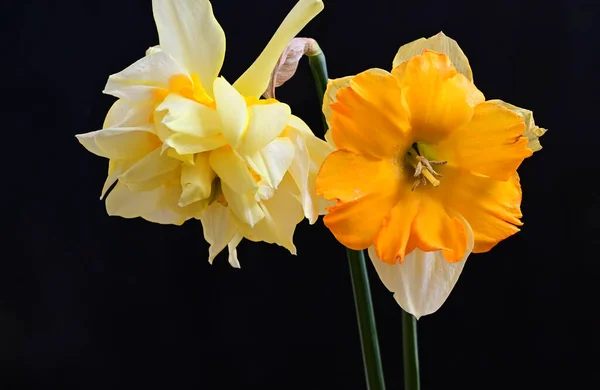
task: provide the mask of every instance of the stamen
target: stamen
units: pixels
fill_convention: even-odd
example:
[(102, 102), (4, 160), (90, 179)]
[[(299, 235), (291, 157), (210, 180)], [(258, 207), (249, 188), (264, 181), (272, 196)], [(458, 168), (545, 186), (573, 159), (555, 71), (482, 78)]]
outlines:
[(420, 185), (426, 185), (428, 181), (435, 187), (440, 186), (440, 181), (435, 177), (442, 177), (442, 175), (434, 170), (433, 165), (443, 165), (447, 163), (447, 161), (437, 161), (433, 160), (429, 161), (425, 157), (421, 156), (418, 149), (418, 145), (413, 145), (413, 149), (418, 153), (416, 157), (410, 150), (408, 153), (410, 164), (416, 169), (413, 176), (417, 179), (413, 182), (412, 191), (413, 191)]

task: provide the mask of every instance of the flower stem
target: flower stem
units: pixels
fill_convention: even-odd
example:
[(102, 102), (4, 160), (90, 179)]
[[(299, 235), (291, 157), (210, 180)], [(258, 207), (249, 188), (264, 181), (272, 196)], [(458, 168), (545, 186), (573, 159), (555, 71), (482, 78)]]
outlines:
[(365, 259), (363, 251), (358, 251), (347, 249), (351, 277), (359, 328), (360, 338), (362, 346), (363, 360), (368, 390), (385, 390), (385, 384), (382, 367), (379, 348), (377, 332), (366, 265)]
[[(347, 249), (347, 253), (353, 290), (362, 350), (363, 362), (368, 390), (385, 390), (385, 385), (380, 355), (378, 339), (373, 307), (365, 259), (363, 251), (358, 251)], [(328, 75), (325, 56), (315, 40), (310, 50), (306, 53), (315, 83), (320, 105), (322, 106), (324, 93), (327, 87)], [(328, 129), (323, 115), (324, 131)]]
[[(312, 41), (311, 47), (306, 54), (308, 58), (311, 71), (315, 84), (319, 101), (319, 107), (322, 107), (323, 101), (323, 97), (327, 87), (328, 78), (328, 74), (325, 56), (316, 41)], [(326, 121), (324, 115), (322, 118), (325, 132), (327, 129)]]
[(419, 367), (417, 331), (417, 321), (415, 317), (402, 309), (402, 330), (403, 348), (404, 376), (405, 390), (420, 390)]

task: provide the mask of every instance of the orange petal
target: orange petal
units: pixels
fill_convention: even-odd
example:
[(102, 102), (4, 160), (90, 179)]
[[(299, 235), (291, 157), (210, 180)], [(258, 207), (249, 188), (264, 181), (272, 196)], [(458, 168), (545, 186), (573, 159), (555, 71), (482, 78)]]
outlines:
[(508, 109), (496, 104), (485, 102), (476, 106), (474, 114), (471, 121), (439, 144), (440, 157), (447, 160), (449, 166), (455, 166), (467, 169), (474, 173), (487, 176), (499, 180), (508, 180), (514, 173), (524, 159), (532, 155), (532, 151), (527, 148), (528, 139), (522, 136), (526, 128), (524, 121), (520, 116)]
[(332, 104), (331, 127), (333, 141), (339, 148), (372, 156), (387, 157), (394, 155), (399, 150), (408, 148), (412, 142), (407, 136), (409, 125), (406, 111), (402, 102), (401, 89), (397, 79), (388, 72), (378, 69), (372, 69), (361, 73), (351, 79), (349, 87), (339, 89), (337, 93), (337, 101)]
[(403, 176), (396, 165), (391, 160), (379, 160), (359, 155), (343, 150), (338, 150), (326, 158), (317, 177), (316, 184), (316, 193), (322, 195), (327, 199), (339, 199), (338, 204), (329, 208), (329, 212), (324, 218), (324, 223), (341, 243), (352, 249), (363, 249), (371, 245), (384, 219), (396, 202), (398, 198)]
[(329, 213), (324, 216), (324, 223), (334, 235), (338, 241), (348, 248), (356, 250), (361, 250), (366, 248), (373, 244), (378, 231), (382, 225), (384, 219), (394, 204), (396, 199), (388, 194), (379, 194), (375, 192), (353, 202), (341, 203), (328, 209)]
[(406, 249), (411, 233), (411, 227), (416, 216), (419, 210), (420, 198), (417, 193), (407, 192), (397, 203), (386, 217), (376, 237), (375, 246), (376, 253), (379, 258), (385, 262), (393, 264), (398, 261), (402, 262), (406, 254)]
[(451, 262), (461, 261), (467, 249), (467, 237), (468, 233), (461, 219), (458, 215), (450, 215), (442, 203), (437, 199), (427, 196), (423, 196), (418, 212), (412, 226), (412, 232), (407, 245), (406, 253), (409, 253), (416, 248), (426, 251), (431, 251), (442, 250), (445, 258)]
[(435, 143), (451, 132), (469, 122), (473, 114), (474, 106), (484, 101), (484, 96), (466, 77), (456, 71), (448, 56), (433, 51), (425, 50), (421, 55), (413, 57), (409, 60), (395, 68), (392, 73), (400, 82), (403, 94), (410, 113), (410, 121), (414, 131), (418, 136), (417, 142)]
[(343, 202), (349, 202), (377, 192), (397, 192), (398, 182), (402, 177), (397, 166), (390, 160), (375, 159), (344, 150), (337, 150), (329, 155), (322, 164), (316, 180), (316, 193), (331, 201), (337, 199)]
[(451, 169), (445, 169), (444, 180), (438, 189), (444, 191), (438, 193), (444, 196), (443, 201), (448, 208), (462, 215), (469, 223), (474, 233), (475, 241), (474, 254), (488, 251), (499, 242), (518, 232), (522, 223), (519, 219), (523, 216), (520, 209), (521, 199), (521, 190), (519, 178), (516, 173), (506, 181), (498, 181), (488, 178), (474, 175), (465, 170)]

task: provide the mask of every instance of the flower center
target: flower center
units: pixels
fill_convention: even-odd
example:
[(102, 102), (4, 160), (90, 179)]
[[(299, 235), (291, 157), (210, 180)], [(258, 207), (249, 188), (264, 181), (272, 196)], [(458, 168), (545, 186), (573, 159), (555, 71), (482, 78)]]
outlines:
[(425, 155), (426, 148), (421, 144), (414, 142), (406, 155), (406, 161), (414, 170), (413, 176), (415, 180), (412, 187), (412, 192), (420, 185), (426, 186), (429, 181), (433, 187), (437, 187), (440, 185), (440, 181), (435, 177), (442, 177), (442, 174), (436, 172), (433, 166), (446, 164), (448, 161), (438, 161), (426, 158)]

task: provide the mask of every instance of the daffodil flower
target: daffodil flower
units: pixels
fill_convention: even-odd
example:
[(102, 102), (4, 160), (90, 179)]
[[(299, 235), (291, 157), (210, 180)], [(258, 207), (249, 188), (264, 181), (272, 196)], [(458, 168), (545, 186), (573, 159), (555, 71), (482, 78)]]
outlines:
[(317, 177), (317, 193), (337, 203), (329, 209), (323, 221), (341, 243), (354, 250), (366, 249), (380, 277), (402, 308), (417, 317), (435, 312), (443, 304), (456, 282), (470, 253), (487, 252), (500, 241), (518, 232), (521, 221), (521, 187), (516, 170), (524, 159), (540, 148), (538, 138), (544, 131), (535, 126), (530, 112), (497, 100), (487, 101), (474, 84), (468, 60), (456, 42), (441, 33), (431, 38), (418, 40), (400, 48), (390, 72), (380, 69), (371, 69), (357, 75), (330, 81), (323, 107), (330, 129), (327, 139), (339, 149), (327, 157)]
[(141, 217), (153, 222), (179, 225), (192, 218), (201, 219), (206, 240), (210, 243), (209, 262), (225, 248), (229, 248), (229, 263), (239, 268), (236, 247), (242, 238), (279, 244), (295, 254), (296, 250), (292, 240), (295, 227), (305, 216), (313, 224), (319, 214), (319, 203), (314, 190), (316, 175), (321, 163), (333, 148), (317, 138), (303, 121), (292, 114), (289, 106), (274, 99), (259, 99), (269, 85), (271, 73), (285, 47), (304, 26), (324, 8), (321, 0), (300, 0), (285, 19), (256, 61), (232, 84), (219, 75), (225, 55), (225, 35), (213, 14), (209, 0), (153, 0), (152, 5), (160, 44), (147, 50), (146, 56), (122, 71), (109, 77), (104, 92), (118, 98), (108, 114), (102, 130), (76, 136), (90, 152), (109, 159), (109, 170), (102, 196), (117, 182), (106, 198), (107, 213), (128, 218)]

